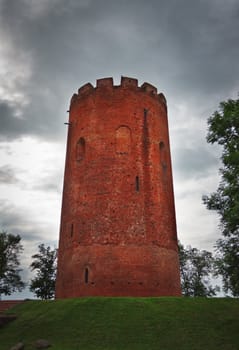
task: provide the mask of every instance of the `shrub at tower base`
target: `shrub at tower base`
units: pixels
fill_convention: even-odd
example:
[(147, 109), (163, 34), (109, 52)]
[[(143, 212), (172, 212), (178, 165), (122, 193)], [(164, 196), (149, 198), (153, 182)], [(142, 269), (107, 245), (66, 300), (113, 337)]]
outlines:
[(77, 94), (73, 95), (70, 106), (69, 123), (65, 171), (58, 260), (58, 268), (56, 288), (56, 297), (61, 298), (81, 296), (143, 296), (180, 295), (180, 278), (173, 189), (166, 102), (165, 97), (152, 85), (145, 83), (139, 87), (136, 79), (122, 77), (120, 86), (114, 86), (112, 78), (99, 79), (95, 88), (89, 83), (80, 88)]

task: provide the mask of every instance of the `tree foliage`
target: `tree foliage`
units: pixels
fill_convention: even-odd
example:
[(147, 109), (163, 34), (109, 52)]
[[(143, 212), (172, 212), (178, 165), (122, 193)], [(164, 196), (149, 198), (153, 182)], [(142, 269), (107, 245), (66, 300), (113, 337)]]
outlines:
[(38, 247), (39, 252), (31, 257), (34, 259), (30, 266), (32, 270), (36, 270), (36, 277), (31, 280), (30, 287), (30, 291), (34, 292), (37, 297), (45, 300), (53, 298), (55, 294), (56, 267), (57, 254), (57, 250), (50, 247), (45, 247), (45, 244), (40, 244)]
[(207, 136), (207, 141), (212, 144), (217, 143), (222, 146), (222, 154), (221, 159), (223, 166), (220, 170), (221, 176), (221, 180), (217, 191), (208, 196), (204, 196), (203, 199), (208, 209), (217, 211), (220, 217), (224, 236), (230, 236), (234, 234), (239, 235), (239, 99), (237, 100), (229, 100), (225, 102), (221, 102), (219, 110), (214, 112), (214, 113), (208, 120), (209, 129)]
[(182, 294), (185, 296), (199, 297), (199, 296), (203, 297), (214, 296), (219, 289), (218, 287), (212, 287), (210, 284), (210, 277), (213, 272), (214, 260), (212, 253), (205, 250), (199, 250), (190, 246), (186, 248), (179, 242), (179, 248), (180, 270), (181, 280)]
[(19, 256), (23, 249), (22, 245), (20, 243), (21, 239), (20, 235), (15, 235), (2, 231), (0, 234), (0, 295), (10, 295), (16, 291), (22, 291), (25, 285), (22, 280), (20, 274), (21, 270), (19, 267), (20, 263), (19, 260)]
[(239, 99), (235, 100), (231, 99), (220, 103), (219, 110), (215, 112), (208, 120), (208, 128), (207, 141), (212, 144), (217, 143), (222, 146), (222, 156), (221, 154), (222, 168), (220, 169), (221, 179), (217, 191), (208, 196), (204, 196), (203, 200), (209, 210), (214, 210), (219, 214), (222, 230), (223, 238), (217, 241), (216, 246), (218, 256), (216, 265), (218, 274), (222, 274), (223, 280), (223, 286), (225, 291), (231, 291), (234, 296), (239, 296), (238, 278), (239, 274), (239, 266), (238, 262), (239, 256), (239, 247), (238, 243), (239, 237)]
[(234, 236), (232, 237), (227, 237), (223, 239), (219, 239), (216, 244), (216, 251), (217, 253), (215, 265), (216, 269), (216, 275), (221, 275), (223, 283), (223, 289), (225, 293), (229, 292), (235, 297), (239, 297), (239, 249), (238, 251), (239, 243), (239, 236)]

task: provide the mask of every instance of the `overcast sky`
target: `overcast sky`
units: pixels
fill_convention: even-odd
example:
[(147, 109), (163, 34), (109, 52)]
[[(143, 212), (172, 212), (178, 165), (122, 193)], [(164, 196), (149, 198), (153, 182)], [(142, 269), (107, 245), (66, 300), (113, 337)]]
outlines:
[[(206, 143), (207, 119), (218, 107), (220, 101), (237, 97), (239, 88), (239, 0), (49, 0), (0, 0), (0, 203), (0, 229), (21, 235), (24, 248), (22, 259), (25, 280), (29, 279), (28, 267), (31, 261), (31, 255), (37, 252), (37, 247), (41, 242), (56, 248), (58, 243), (61, 201), (67, 129), (64, 123), (68, 118), (67, 112), (71, 96), (84, 84), (89, 82), (95, 85), (96, 79), (113, 76), (115, 84), (119, 84), (121, 75), (137, 78), (140, 84), (146, 81), (156, 86), (167, 97), (178, 233), (181, 243), (203, 249), (212, 250), (216, 240), (220, 237), (217, 215), (207, 210), (202, 203), (202, 195), (216, 190), (219, 181), (218, 170), (220, 166), (220, 149)], [(25, 291), (19, 297), (32, 296)]]

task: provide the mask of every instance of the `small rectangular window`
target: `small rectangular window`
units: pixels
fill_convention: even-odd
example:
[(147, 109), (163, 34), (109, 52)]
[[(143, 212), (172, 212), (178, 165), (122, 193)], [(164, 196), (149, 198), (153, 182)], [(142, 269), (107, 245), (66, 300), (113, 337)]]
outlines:
[(85, 282), (87, 285), (89, 278), (89, 273), (88, 268), (85, 268)]
[(135, 181), (135, 186), (136, 192), (139, 192), (140, 187), (139, 180), (139, 176), (136, 176)]
[(77, 143), (76, 148), (76, 160), (79, 161), (83, 160), (85, 156), (86, 147), (86, 143), (84, 138), (82, 136)]
[(71, 225), (70, 233), (71, 237), (73, 237), (74, 227), (73, 222)]

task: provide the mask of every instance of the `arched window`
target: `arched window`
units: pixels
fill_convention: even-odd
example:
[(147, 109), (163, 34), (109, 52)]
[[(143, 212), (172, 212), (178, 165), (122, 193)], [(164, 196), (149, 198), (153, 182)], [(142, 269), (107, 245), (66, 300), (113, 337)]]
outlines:
[(76, 150), (76, 160), (79, 161), (83, 160), (85, 156), (85, 140), (82, 136), (77, 143)]
[(126, 154), (130, 153), (131, 147), (131, 129), (126, 126), (120, 126), (116, 131), (116, 153), (121, 154)]

